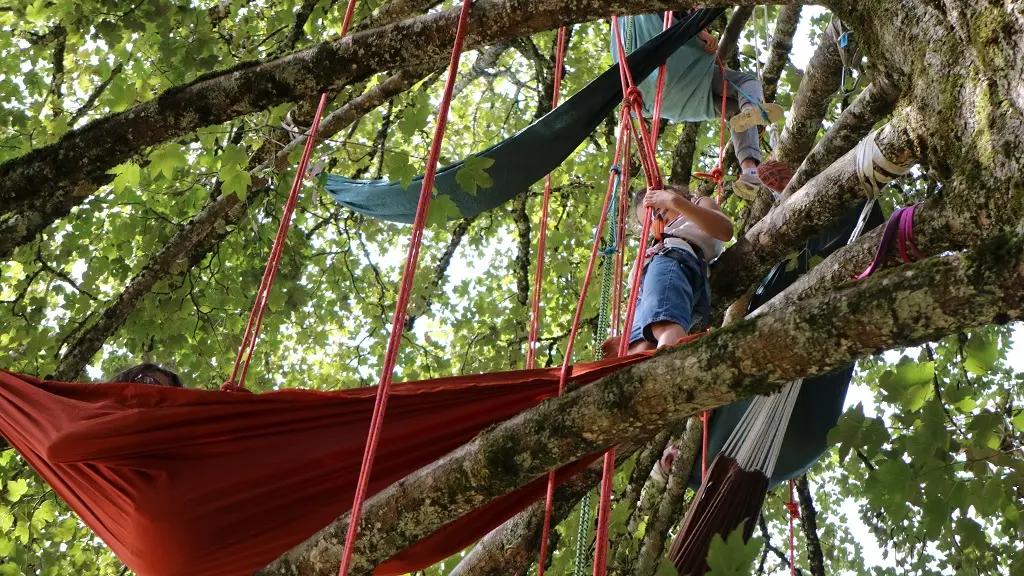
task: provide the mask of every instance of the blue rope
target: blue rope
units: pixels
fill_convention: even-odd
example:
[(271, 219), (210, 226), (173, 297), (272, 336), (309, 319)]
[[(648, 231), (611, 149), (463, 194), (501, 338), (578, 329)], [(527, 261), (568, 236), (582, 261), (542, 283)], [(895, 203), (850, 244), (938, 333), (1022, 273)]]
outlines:
[(750, 103), (755, 106), (756, 106), (760, 113), (762, 118), (766, 123), (770, 123), (770, 119), (760, 103), (740, 88), (736, 83), (731, 80), (727, 79), (728, 83), (741, 95)]

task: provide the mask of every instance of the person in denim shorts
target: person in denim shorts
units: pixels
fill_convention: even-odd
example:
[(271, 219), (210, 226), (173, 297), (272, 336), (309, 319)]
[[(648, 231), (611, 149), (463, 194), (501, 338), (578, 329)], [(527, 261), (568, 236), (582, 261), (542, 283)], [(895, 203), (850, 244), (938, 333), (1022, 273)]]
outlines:
[[(637, 191), (633, 200), (636, 217), (641, 222), (646, 208), (651, 208), (666, 222), (663, 238), (648, 249), (645, 259), (639, 300), (630, 337), (629, 354), (675, 344), (701, 319), (709, 320), (710, 306), (710, 290), (707, 273), (708, 262), (718, 257), (733, 234), (733, 223), (710, 197), (691, 197), (686, 187), (670, 185), (663, 190)], [(607, 356), (613, 355), (618, 346), (618, 337), (606, 342), (602, 348)]]

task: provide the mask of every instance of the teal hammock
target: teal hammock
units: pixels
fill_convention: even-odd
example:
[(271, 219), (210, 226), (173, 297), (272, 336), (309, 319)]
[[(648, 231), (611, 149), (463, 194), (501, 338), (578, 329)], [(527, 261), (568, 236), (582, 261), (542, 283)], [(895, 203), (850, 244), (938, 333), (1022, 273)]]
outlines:
[[(457, 184), (455, 176), (464, 163), (459, 162), (438, 170), (435, 183), (435, 195), (447, 195), (454, 203), (464, 219), (495, 208), (515, 197), (562, 164), (614, 109), (623, 100), (617, 63), (548, 114), (515, 135), (473, 156), (489, 158), (495, 162), (486, 170), (493, 181), (493, 186), (470, 193)], [(412, 223), (415, 214), (422, 183), (422, 176), (415, 178), (408, 187), (403, 188), (400, 183), (387, 180), (355, 180), (336, 175), (327, 175), (326, 190), (335, 200), (352, 210), (377, 219), (402, 223)], [(649, 40), (627, 57), (636, 78), (645, 78), (722, 13), (722, 8), (701, 9)]]

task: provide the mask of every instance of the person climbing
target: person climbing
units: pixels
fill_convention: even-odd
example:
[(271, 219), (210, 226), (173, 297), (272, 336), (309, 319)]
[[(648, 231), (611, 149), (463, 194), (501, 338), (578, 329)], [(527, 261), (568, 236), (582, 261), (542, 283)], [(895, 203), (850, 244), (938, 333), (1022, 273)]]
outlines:
[[(652, 208), (666, 223), (662, 239), (648, 249), (643, 265), (640, 293), (630, 337), (629, 354), (671, 345), (682, 339), (699, 319), (710, 320), (710, 288), (707, 275), (708, 262), (718, 257), (733, 234), (733, 224), (711, 197), (693, 197), (685, 187), (668, 184), (664, 190), (640, 190), (634, 193), (633, 204), (637, 221), (642, 222), (647, 208)], [(605, 357), (614, 356), (618, 348), (619, 336), (605, 341), (601, 348)], [(633, 270), (628, 277), (632, 280)]]
[[(729, 123), (734, 151), (742, 169), (741, 175), (734, 184), (734, 191), (742, 198), (752, 202), (761, 185), (757, 169), (761, 161), (760, 144), (757, 126), (777, 123), (784, 118), (784, 110), (777, 104), (764, 102), (763, 88), (757, 77), (748, 73), (725, 68), (717, 64), (718, 39), (704, 29), (667, 59), (661, 118), (676, 122), (692, 122), (718, 119), (721, 114), (722, 90), (725, 83), (726, 111), (731, 117)], [(658, 13), (619, 18), (619, 27), (624, 49), (627, 54), (663, 31), (663, 16)], [(657, 71), (636, 85), (644, 96), (645, 116), (652, 117), (658, 75)], [(612, 34), (612, 61), (618, 63), (618, 51)], [(675, 12), (674, 20), (685, 18), (690, 14)]]
[(149, 363), (144, 363), (126, 369), (106, 380), (111, 383), (137, 383), (161, 386), (183, 388), (183, 383), (179, 376), (175, 373), (155, 364)]

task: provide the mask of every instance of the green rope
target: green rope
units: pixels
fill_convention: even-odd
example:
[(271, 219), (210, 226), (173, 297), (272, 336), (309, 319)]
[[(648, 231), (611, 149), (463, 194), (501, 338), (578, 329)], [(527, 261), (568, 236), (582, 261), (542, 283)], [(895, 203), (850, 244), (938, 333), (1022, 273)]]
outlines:
[(573, 576), (584, 576), (588, 573), (589, 543), (591, 496), (592, 492), (588, 491), (584, 496), (581, 502), (579, 529), (576, 542)]
[[(595, 332), (594, 359), (599, 361), (602, 356), (601, 345), (607, 336), (610, 322), (610, 308), (613, 279), (613, 269), (618, 248), (616, 244), (618, 212), (618, 197), (621, 180), (621, 170), (613, 165), (612, 170), (616, 174), (611, 202), (606, 218), (608, 237), (605, 249), (601, 250), (603, 258), (602, 264), (603, 270), (597, 328)], [(576, 543), (573, 576), (585, 576), (588, 572), (588, 561), (589, 539), (591, 524), (591, 503), (592, 491), (587, 491), (580, 504), (580, 516)]]

